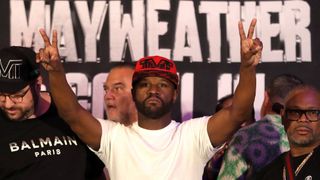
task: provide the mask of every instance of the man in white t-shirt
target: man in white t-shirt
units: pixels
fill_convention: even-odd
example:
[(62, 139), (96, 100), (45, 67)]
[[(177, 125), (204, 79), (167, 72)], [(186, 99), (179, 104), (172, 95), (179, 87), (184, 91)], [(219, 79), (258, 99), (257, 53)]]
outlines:
[(221, 111), (212, 116), (197, 118), (181, 123), (177, 123), (171, 119), (172, 106), (178, 95), (178, 78), (175, 63), (171, 60), (158, 56), (150, 56), (140, 59), (136, 65), (132, 83), (132, 96), (138, 111), (138, 121), (129, 126), (125, 126), (119, 123), (97, 120), (77, 102), (76, 97), (67, 83), (57, 48), (57, 31), (53, 32), (52, 44), (44, 30), (39, 30), (45, 42), (45, 49), (39, 49), (38, 60), (49, 73), (49, 79), (52, 95), (56, 103), (59, 113), (84, 142), (95, 151), (98, 156), (102, 159), (109, 171), (111, 179), (160, 179), (164, 180), (171, 179), (201, 179), (204, 167), (206, 163), (225, 141), (229, 139), (233, 134), (250, 115), (255, 95), (255, 87), (256, 81), (255, 68), (261, 58), (262, 44), (258, 38), (252, 40), (256, 19), (251, 22), (247, 37), (244, 32), (242, 23), (239, 23), (239, 28), (241, 43), (241, 55), (240, 80), (235, 93), (232, 106)]

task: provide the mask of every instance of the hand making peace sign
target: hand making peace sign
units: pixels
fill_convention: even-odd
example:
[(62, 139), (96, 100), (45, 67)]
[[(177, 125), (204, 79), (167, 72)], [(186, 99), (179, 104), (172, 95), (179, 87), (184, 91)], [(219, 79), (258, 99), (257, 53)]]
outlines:
[(263, 46), (262, 42), (259, 39), (259, 38), (252, 39), (254, 33), (254, 29), (257, 21), (256, 19), (253, 19), (250, 24), (247, 36), (245, 34), (242, 22), (240, 21), (238, 25), (240, 38), (241, 48), (241, 59), (242, 65), (247, 66), (245, 67), (252, 66), (256, 66), (259, 62), (261, 58), (261, 54)]
[(39, 49), (39, 53), (37, 53), (37, 63), (41, 63), (45, 70), (50, 71), (59, 71), (63, 70), (58, 49), (57, 40), (57, 32), (55, 29), (53, 32), (52, 42), (50, 42), (49, 38), (46, 33), (44, 29), (40, 29), (40, 33), (43, 39), (45, 46), (44, 48)]

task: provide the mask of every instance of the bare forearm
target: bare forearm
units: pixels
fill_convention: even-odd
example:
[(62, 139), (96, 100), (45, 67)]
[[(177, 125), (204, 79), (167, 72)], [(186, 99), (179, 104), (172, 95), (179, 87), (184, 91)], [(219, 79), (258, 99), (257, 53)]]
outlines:
[(97, 150), (100, 145), (100, 141), (102, 130), (100, 125), (98, 121), (87, 111), (79, 104), (76, 97), (68, 83), (66, 79), (64, 69), (60, 59), (58, 48), (58, 40), (57, 31), (53, 30), (52, 43), (50, 42), (49, 38), (44, 29), (40, 29), (40, 33), (44, 41), (45, 47), (39, 49), (39, 53), (37, 53), (37, 62), (40, 62), (49, 75), (49, 83), (53, 99), (57, 107), (59, 114), (69, 125), (76, 134), (87, 144), (91, 147)]
[(75, 95), (67, 82), (65, 75), (63, 71), (54, 71), (49, 73), (49, 82), (53, 99), (57, 107), (59, 114), (69, 125), (74, 132), (87, 144), (94, 149), (98, 150), (100, 145), (101, 129), (98, 121), (94, 119), (88, 111), (87, 111), (79, 104)]
[(223, 109), (211, 117), (208, 123), (208, 132), (212, 145), (219, 145), (230, 138), (251, 113), (255, 96), (256, 82), (256, 74), (255, 66), (259, 63), (263, 46), (261, 41), (257, 38), (253, 39), (254, 30), (256, 23), (256, 19), (252, 19), (247, 35), (245, 34), (242, 22), (240, 21), (238, 25), (240, 38), (241, 47), (240, 51), (241, 55), (240, 78), (239, 83), (236, 89), (231, 107)]
[(247, 116), (251, 114), (252, 109), (255, 97), (256, 83), (256, 72), (255, 67), (249, 66), (251, 67), (245, 67), (241, 66), (240, 69), (240, 79), (234, 95), (233, 103), (231, 111), (231, 117), (233, 117), (239, 122), (234, 122), (241, 124), (245, 121)]
[(252, 112), (252, 107), (255, 95), (256, 78), (255, 75), (255, 67), (240, 67), (240, 80), (234, 95), (233, 100), (232, 106), (221, 110), (215, 114), (211, 117), (208, 123), (208, 132), (211, 142), (213, 146), (218, 146), (227, 141), (231, 138), (235, 131), (239, 129), (241, 125), (247, 118)]
[(60, 115), (67, 121), (69, 121), (70, 124), (73, 119), (68, 117), (73, 117), (76, 112), (77, 112), (80, 105), (78, 104), (77, 99), (75, 95), (69, 85), (67, 81), (63, 70), (59, 71), (50, 71), (49, 74), (49, 83), (53, 99), (56, 105)]

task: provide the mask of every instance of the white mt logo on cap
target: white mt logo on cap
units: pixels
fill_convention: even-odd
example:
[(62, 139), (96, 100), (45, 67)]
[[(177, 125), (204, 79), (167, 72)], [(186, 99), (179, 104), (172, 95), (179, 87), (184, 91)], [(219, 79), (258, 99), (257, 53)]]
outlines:
[(9, 60), (5, 67), (1, 59), (0, 60), (0, 78), (15, 79), (19, 79), (21, 78), (20, 75), (22, 63), (22, 59), (13, 60)]

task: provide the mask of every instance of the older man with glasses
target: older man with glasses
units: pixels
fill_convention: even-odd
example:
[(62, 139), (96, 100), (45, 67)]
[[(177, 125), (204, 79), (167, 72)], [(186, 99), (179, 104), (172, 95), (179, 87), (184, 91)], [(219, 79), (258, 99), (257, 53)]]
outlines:
[(79, 139), (72, 131), (66, 123), (59, 117), (53, 102), (47, 92), (40, 92), (41, 80), (38, 63), (36, 65), (36, 54), (32, 49), (21, 47), (9, 47), (0, 50), (0, 150), (0, 179), (4, 179), (9, 180), (13, 179), (18, 180), (22, 179), (43, 180), (67, 180), (76, 179), (78, 180), (91, 179), (95, 180), (104, 178), (103, 169), (104, 165)]
[(293, 89), (286, 98), (285, 102), (285, 106), (282, 112), (282, 119), (288, 138), (290, 146), (290, 151), (284, 153), (265, 168), (264, 168), (256, 178), (259, 179), (287, 179), (291, 180), (296, 179), (304, 179), (309, 180), (316, 179), (320, 179), (320, 168), (319, 164), (320, 160), (320, 94), (319, 90), (311, 86), (303, 85)]

